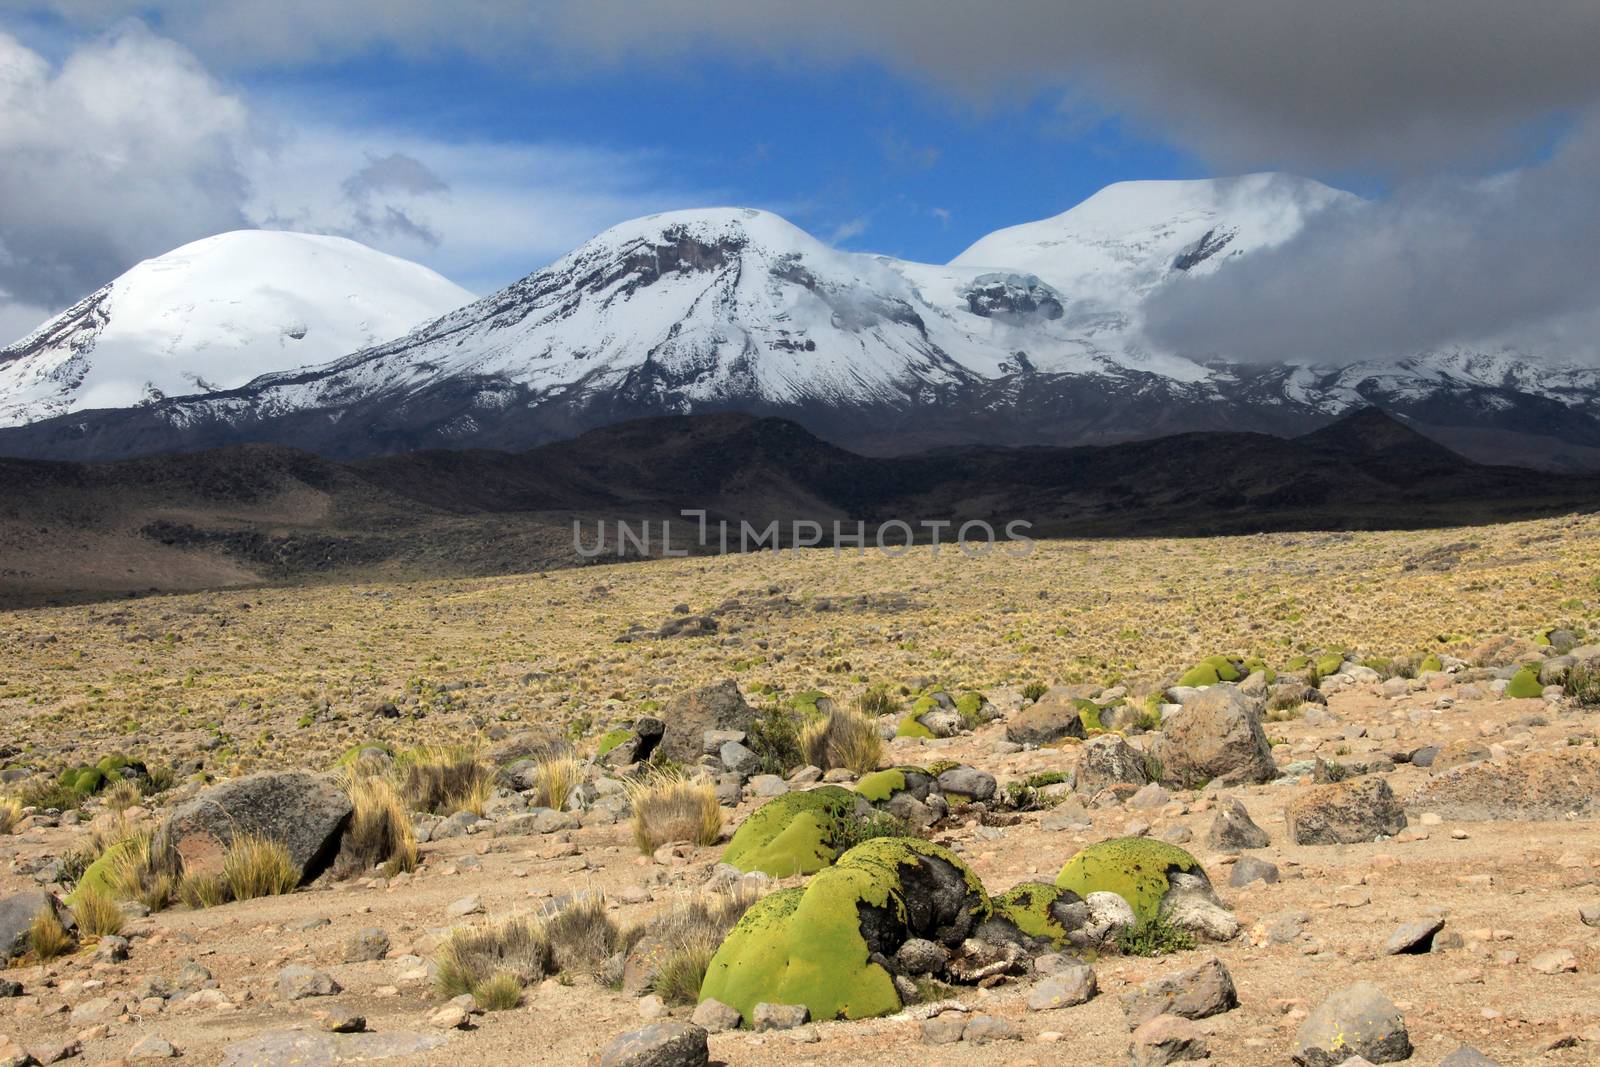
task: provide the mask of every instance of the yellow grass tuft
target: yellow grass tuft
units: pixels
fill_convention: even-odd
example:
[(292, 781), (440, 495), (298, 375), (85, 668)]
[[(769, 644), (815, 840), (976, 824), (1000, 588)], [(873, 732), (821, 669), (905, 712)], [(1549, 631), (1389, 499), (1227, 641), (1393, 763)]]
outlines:
[(28, 935), (29, 947), (36, 958), (43, 961), (57, 958), (72, 951), (75, 946), (75, 940), (51, 907), (37, 914), (29, 926)]
[(13, 797), (0, 797), (0, 835), (11, 835), (23, 817), (23, 805), (20, 799)]
[(722, 831), (722, 815), (712, 783), (690, 779), (679, 773), (663, 773), (631, 781), (628, 785), (629, 798), (633, 809), (632, 828), (635, 840), (642, 853), (650, 854), (662, 845), (673, 842), (688, 842), (702, 846), (716, 843)]
[(835, 708), (827, 717), (808, 723), (801, 732), (801, 747), (809, 763), (822, 769), (847, 768), (858, 774), (864, 774), (877, 769), (882, 757), (883, 741), (873, 720), (859, 710)]
[(280, 842), (258, 834), (244, 834), (234, 838), (223, 859), (222, 877), (232, 898), (240, 901), (292, 892), (299, 885), (300, 873), (294, 864), (286, 847)]
[(102, 937), (119, 934), (124, 926), (125, 916), (118, 904), (109, 894), (97, 888), (87, 886), (84, 891), (77, 893), (71, 908), (79, 932), (86, 936)]
[(412, 810), (448, 815), (465, 810), (481, 816), (493, 790), (494, 772), (484, 763), (475, 747), (466, 745), (423, 745), (404, 753), (398, 759), (402, 794)]
[(418, 862), (418, 845), (407, 806), (395, 784), (389, 778), (372, 776), (347, 779), (346, 789), (352, 804), (353, 812), (335, 868), (335, 875), (340, 878), (357, 877), (382, 865), (386, 877), (415, 870)]
[(535, 785), (533, 803), (538, 806), (563, 810), (572, 794), (583, 779), (583, 764), (568, 753), (544, 758), (538, 761), (534, 774)]

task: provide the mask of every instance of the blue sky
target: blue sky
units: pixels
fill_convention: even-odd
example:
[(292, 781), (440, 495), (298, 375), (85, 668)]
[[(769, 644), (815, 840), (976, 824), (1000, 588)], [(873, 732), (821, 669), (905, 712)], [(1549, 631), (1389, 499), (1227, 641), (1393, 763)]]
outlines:
[[(1374, 210), (1285, 269), (1323, 270), (1314, 291), (1364, 283), (1376, 225), (1427, 240), (1446, 210), (1460, 233), (1495, 232), (1473, 292), (1461, 281), (1462, 248), (1418, 249), (1412, 270), (1469, 309), (1495, 297), (1509, 239), (1556, 280), (1593, 273), (1582, 249), (1600, 246), (1590, 149), (1600, 138), (1600, 7), (1591, 0), (1544, 0), (1537, 20), (1501, 0), (1345, 0), (1336, 6), (1233, 0), (1181, 5), (1159, 0), (877, 0), (339, 0), (0, 0), (0, 333), (15, 335), (139, 261), (220, 230), (259, 225), (340, 234), (424, 263), (483, 293), (545, 264), (605, 227), (655, 210), (733, 204), (769, 208), (840, 248), (942, 262), (993, 229), (1059, 213), (1110, 182), (1289, 170), (1361, 193)], [(1537, 310), (1545, 279), (1536, 278), (1521, 302)], [(1504, 189), (1536, 190), (1506, 210)]]

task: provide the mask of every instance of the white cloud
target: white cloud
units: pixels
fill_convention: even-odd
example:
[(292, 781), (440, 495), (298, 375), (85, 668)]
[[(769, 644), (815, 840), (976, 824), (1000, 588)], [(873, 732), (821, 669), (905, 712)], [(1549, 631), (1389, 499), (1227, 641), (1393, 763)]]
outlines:
[(18, 302), (62, 306), (136, 261), (203, 235), (245, 225), (240, 206), (247, 186), (239, 160), (253, 138), (245, 104), (206, 73), (188, 51), (132, 25), (76, 51), (58, 69), (8, 35), (0, 34), (0, 205), (0, 288)]
[(0, 32), (0, 302), (0, 344), (7, 343), (140, 261), (218, 231), (255, 226), (340, 234), (425, 263), (473, 290), (484, 291), (514, 280), (622, 219), (709, 198), (656, 182), (668, 162), (646, 153), (606, 151), (571, 145), (439, 141), (405, 131), (313, 118), (291, 105), (260, 107), (207, 72), (191, 52), (130, 22), (107, 37), (81, 44), (58, 66)]

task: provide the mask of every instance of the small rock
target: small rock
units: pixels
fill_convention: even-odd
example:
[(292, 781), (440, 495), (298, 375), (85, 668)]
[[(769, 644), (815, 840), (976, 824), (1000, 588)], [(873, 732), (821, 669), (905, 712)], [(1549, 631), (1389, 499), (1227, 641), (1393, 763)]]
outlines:
[(638, 1003), (639, 1014), (645, 1021), (653, 1021), (663, 1019), (669, 1014), (667, 1006), (663, 998), (657, 995), (651, 994), (639, 998)]
[(485, 910), (480, 899), (477, 895), (471, 895), (459, 899), (450, 904), (445, 911), (449, 918), (460, 918), (481, 913)]
[(1439, 917), (1428, 917), (1403, 923), (1388, 939), (1382, 948), (1386, 955), (1405, 954), (1419, 954), (1431, 951), (1434, 941), (1434, 936), (1444, 927), (1444, 919)]
[(1207, 845), (1218, 851), (1237, 852), (1247, 849), (1264, 848), (1271, 844), (1269, 835), (1253, 822), (1243, 804), (1234, 797), (1225, 797), (1219, 803), (1217, 814), (1207, 834)]
[(669, 1022), (659, 1022), (621, 1035), (612, 1041), (600, 1054), (598, 1067), (705, 1067), (709, 1062), (707, 1032), (699, 1026)]
[(390, 947), (390, 940), (386, 932), (378, 928), (365, 928), (345, 941), (343, 948), (343, 962), (348, 963), (366, 962), (380, 960), (385, 957)]
[(279, 970), (276, 981), (277, 992), (282, 1000), (293, 1001), (311, 997), (333, 995), (342, 991), (342, 987), (328, 974), (303, 965), (289, 965)]
[(1238, 1008), (1237, 992), (1229, 971), (1218, 957), (1210, 956), (1198, 965), (1168, 976), (1156, 978), (1122, 994), (1119, 1000), (1132, 1030), (1161, 1015), (1174, 1015), (1195, 1021)]
[(808, 1008), (804, 1005), (775, 1004), (763, 1002), (758, 1004), (753, 1008), (752, 1027), (756, 1032), (793, 1029), (805, 1024), (808, 1018)]
[(1544, 951), (1538, 954), (1530, 961), (1529, 966), (1538, 973), (1549, 975), (1578, 971), (1578, 962), (1575, 956), (1570, 950), (1559, 948)]
[(1095, 973), (1091, 966), (1080, 964), (1067, 967), (1040, 982), (1029, 992), (1027, 1003), (1030, 1010), (1041, 1011), (1070, 1007), (1085, 1003), (1095, 996), (1097, 989)]
[(923, 1042), (931, 1044), (950, 1044), (960, 1041), (967, 1025), (967, 1016), (961, 1012), (945, 1012), (922, 1021), (920, 1029)]
[(365, 1017), (342, 1005), (336, 1005), (314, 1013), (322, 1030), (332, 1033), (357, 1033), (366, 1030), (366, 1021)]
[(968, 1019), (962, 1037), (963, 1042), (982, 1044), (998, 1041), (1019, 1041), (1023, 1038), (1020, 1029), (1009, 1020), (1002, 1017), (982, 1014), (977, 1014)]
[(1273, 884), (1280, 880), (1280, 873), (1276, 864), (1251, 856), (1241, 856), (1233, 866), (1228, 880), (1231, 887), (1240, 888), (1256, 881)]
[(131, 1060), (152, 1059), (168, 1059), (178, 1057), (179, 1051), (170, 1041), (158, 1034), (148, 1034), (136, 1042), (128, 1051), (127, 1058)]
[(1462, 1046), (1448, 1055), (1440, 1062), (1439, 1067), (1501, 1067), (1498, 1063), (1470, 1046)]
[(697, 1005), (691, 1017), (693, 1023), (711, 1033), (718, 1033), (737, 1028), (742, 1018), (738, 1010), (714, 998), (708, 998)]
[(1158, 1015), (1141, 1024), (1133, 1033), (1129, 1061), (1132, 1067), (1162, 1067), (1174, 1063), (1209, 1058), (1209, 1052), (1200, 1029), (1190, 1020), (1174, 1015)]

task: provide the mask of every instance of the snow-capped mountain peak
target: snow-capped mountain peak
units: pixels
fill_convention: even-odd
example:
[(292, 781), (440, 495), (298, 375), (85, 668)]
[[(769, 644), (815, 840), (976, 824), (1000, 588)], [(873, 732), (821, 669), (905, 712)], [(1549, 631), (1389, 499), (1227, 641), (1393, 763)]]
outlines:
[(18, 424), (72, 411), (131, 406), (173, 396), (235, 388), (264, 373), (325, 362), (400, 334), (471, 299), (470, 293), (426, 268), (343, 238), (278, 231), (242, 230), (205, 238), (141, 263), (19, 341), (0, 350), (0, 426)]

